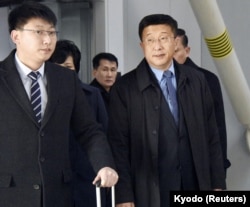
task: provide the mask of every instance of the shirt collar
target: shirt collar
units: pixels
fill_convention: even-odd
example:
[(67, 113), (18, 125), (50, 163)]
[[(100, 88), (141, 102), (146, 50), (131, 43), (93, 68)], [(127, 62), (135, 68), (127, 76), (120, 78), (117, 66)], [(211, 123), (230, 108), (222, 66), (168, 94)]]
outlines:
[[(26, 76), (31, 72), (34, 71), (32, 70), (22, 63), (18, 57), (16, 53), (15, 55), (16, 65), (19, 72), (20, 72)], [(42, 78), (44, 75), (44, 68), (45, 64), (43, 63), (38, 70), (35, 71), (39, 71), (39, 72)]]
[[(165, 71), (166, 70), (162, 70), (154, 68), (150, 66), (151, 69), (158, 81), (159, 82), (161, 82), (163, 74)], [(174, 77), (175, 77), (175, 73), (173, 61), (172, 62), (168, 70), (172, 72)]]

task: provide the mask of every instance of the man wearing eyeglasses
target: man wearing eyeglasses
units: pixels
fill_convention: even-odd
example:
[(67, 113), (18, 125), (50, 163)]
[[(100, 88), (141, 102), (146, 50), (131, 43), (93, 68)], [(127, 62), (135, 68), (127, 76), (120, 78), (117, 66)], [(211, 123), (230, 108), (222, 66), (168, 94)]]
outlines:
[(96, 174), (93, 184), (101, 179), (101, 186), (108, 187), (115, 185), (118, 179), (110, 149), (105, 136), (100, 127), (96, 122), (81, 88), (77, 75), (72, 71), (47, 61), (54, 51), (57, 39), (57, 32), (55, 28), (57, 19), (55, 15), (47, 6), (34, 2), (22, 4), (11, 11), (8, 19), (10, 36), (16, 47), (7, 58), (0, 63), (0, 115), (0, 207), (73, 207), (70, 189), (70, 181), (72, 177), (72, 173), (69, 158), (69, 135), (71, 131), (87, 153)]
[(153, 14), (144, 17), (139, 24), (139, 37), (141, 41), (140, 45), (145, 57), (135, 69), (119, 78), (111, 90), (110, 103), (109, 125), (108, 136), (112, 149), (119, 176), (119, 180), (116, 186), (116, 197), (117, 207), (170, 207), (170, 191), (220, 190), (225, 188), (225, 175), (218, 131), (216, 123), (213, 102), (208, 86), (202, 74), (187, 66), (178, 64), (173, 58), (175, 53), (177, 22), (171, 16), (163, 14)]

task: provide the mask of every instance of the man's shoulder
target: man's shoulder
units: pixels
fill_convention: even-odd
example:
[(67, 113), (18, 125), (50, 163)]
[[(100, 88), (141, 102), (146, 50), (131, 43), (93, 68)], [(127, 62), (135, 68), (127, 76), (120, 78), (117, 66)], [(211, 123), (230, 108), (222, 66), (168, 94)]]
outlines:
[[(75, 87), (75, 82), (76, 84), (79, 80), (76, 73), (73, 71), (54, 63), (47, 61), (46, 60), (44, 69), (48, 85), (54, 82), (61, 85), (59, 86), (63, 88), (64, 88), (64, 86), (69, 88), (74, 87)], [(79, 84), (80, 86), (80, 83)]]
[(204, 74), (204, 75), (206, 79), (211, 80), (218, 81), (219, 80), (216, 74), (204, 68), (199, 67), (199, 68), (196, 69), (200, 71)]
[(84, 91), (94, 94), (100, 94), (100, 93), (99, 89), (93, 86), (88, 84), (81, 81), (81, 86)]
[(180, 73), (185, 75), (187, 78), (191, 78), (204, 77), (204, 74), (196, 68), (190, 65), (182, 64), (178, 64), (180, 63), (175, 62), (175, 68), (177, 68)]
[(95, 77), (90, 83), (89, 85), (92, 87), (95, 87), (93, 88), (97, 89), (102, 92), (105, 92), (105, 90), (97, 80)]
[(187, 61), (186, 59), (185, 65), (189, 66), (197, 70), (198, 72), (199, 70), (202, 74), (203, 72), (203, 74), (207, 80), (211, 80), (218, 81), (218, 78), (216, 74), (207, 69), (201, 67), (195, 64), (191, 58), (187, 58)]
[(4, 59), (0, 61), (0, 67), (6, 67), (4, 66), (12, 63), (13, 65), (15, 61), (15, 54), (16, 50), (14, 50), (16, 49), (12, 50), (10, 54)]
[(58, 73), (63, 76), (64, 75), (68, 76), (69, 74), (73, 74), (74, 76), (75, 72), (71, 70), (70, 70), (67, 68), (62, 66), (55, 63), (53, 63), (49, 61), (45, 61), (45, 68), (46, 72), (54, 73)]

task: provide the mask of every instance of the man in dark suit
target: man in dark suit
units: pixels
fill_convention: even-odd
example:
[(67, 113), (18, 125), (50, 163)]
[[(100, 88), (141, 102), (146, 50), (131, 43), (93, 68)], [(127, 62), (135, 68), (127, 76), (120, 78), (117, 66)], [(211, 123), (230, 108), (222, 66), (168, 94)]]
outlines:
[(188, 38), (184, 29), (178, 28), (177, 31), (176, 43), (177, 42), (174, 58), (179, 64), (183, 64), (192, 67), (201, 72), (202, 72), (205, 77), (205, 78), (208, 83), (212, 96), (214, 104), (215, 114), (217, 124), (219, 132), (220, 137), (220, 141), (223, 155), (224, 166), (225, 170), (230, 167), (231, 164), (227, 157), (227, 137), (226, 124), (225, 117), (224, 106), (221, 88), (219, 80), (217, 76), (213, 73), (203, 68), (202, 68), (195, 64), (189, 56), (190, 54), (190, 48), (188, 44)]
[[(87, 101), (82, 91), (78, 78), (74, 72), (47, 61), (53, 52), (57, 41), (56, 22), (56, 16), (47, 6), (34, 2), (27, 2), (13, 9), (8, 17), (10, 36), (16, 47), (4, 61), (0, 62), (0, 93), (1, 101), (0, 114), (0, 144), (0, 206), (31, 207), (72, 207), (72, 201), (70, 189), (70, 183), (72, 176), (69, 155), (69, 135), (71, 130), (86, 152), (97, 175), (93, 181), (93, 185), (100, 179), (102, 186), (110, 187), (117, 182), (118, 176), (115, 170), (112, 155), (104, 133), (94, 119)], [(33, 100), (32, 104), (29, 99)]]
[(169, 191), (174, 190), (218, 190), (225, 189), (225, 175), (217, 125), (216, 124), (213, 101), (206, 81), (201, 73), (187, 66), (178, 64), (173, 58), (175, 52), (177, 23), (171, 16), (163, 14), (154, 14), (143, 17), (139, 25), (140, 44), (145, 57), (135, 69), (120, 77), (111, 89), (109, 122), (108, 129), (108, 137), (110, 142), (119, 176), (119, 180), (116, 186), (116, 197), (117, 207), (169, 207)]
[(118, 66), (118, 60), (116, 56), (110, 53), (103, 52), (94, 56), (92, 60), (93, 69), (92, 73), (94, 78), (92, 82), (89, 84), (99, 89), (103, 98), (106, 108), (107, 112), (109, 112), (109, 104), (110, 90), (117, 78)]
[[(86, 154), (74, 138), (74, 136), (71, 136), (70, 141), (70, 157), (73, 174), (72, 185), (74, 207), (96, 207), (96, 195), (95, 186), (93, 186), (92, 181), (95, 177), (95, 173), (92, 166), (87, 157)], [(62, 39), (64, 40), (58, 40), (56, 44), (55, 50), (49, 60), (50, 61), (72, 70), (78, 74), (80, 70), (81, 53), (79, 49), (73, 41)], [(81, 86), (86, 97), (94, 114), (96, 121), (101, 124), (104, 132), (106, 133), (108, 121), (108, 116), (106, 110), (105, 105), (100, 92), (97, 88), (81, 82)], [(101, 199), (103, 207), (107, 207), (107, 192), (110, 192), (106, 188), (102, 188), (101, 191), (102, 198)]]

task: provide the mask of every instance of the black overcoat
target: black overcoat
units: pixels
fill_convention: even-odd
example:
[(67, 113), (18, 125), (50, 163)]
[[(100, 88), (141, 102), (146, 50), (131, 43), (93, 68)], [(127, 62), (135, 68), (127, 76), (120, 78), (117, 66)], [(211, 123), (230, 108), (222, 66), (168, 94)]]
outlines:
[(96, 172), (104, 166), (109, 166), (114, 167), (110, 149), (105, 136), (101, 130), (99, 125), (95, 122), (87, 101), (82, 91), (79, 80), (74, 72), (49, 62), (45, 62), (45, 73), (47, 80), (47, 88), (48, 100), (41, 126), (37, 124), (30, 102), (18, 72), (15, 65), (15, 49), (4, 61), (0, 62), (0, 167), (0, 207), (40, 207), (42, 198), (43, 207), (71, 207), (71, 198), (69, 185), (72, 175), (69, 158), (69, 139), (70, 129), (72, 129), (76, 138), (82, 145), (86, 151)]
[(188, 57), (185, 62), (184, 64), (194, 68), (203, 73), (205, 78), (207, 81), (210, 89), (214, 104), (215, 110), (215, 115), (219, 132), (222, 151), (224, 163), (224, 167), (225, 169), (229, 168), (231, 164), (227, 156), (227, 135), (226, 126), (225, 113), (223, 99), (222, 92), (219, 80), (217, 76), (213, 73), (212, 72), (198, 66)]
[[(119, 175), (119, 180), (116, 189), (116, 197), (117, 203), (134, 202), (136, 207), (160, 207), (158, 172), (158, 138), (160, 114), (161, 90), (156, 80), (147, 63), (144, 59), (136, 69), (124, 75), (116, 82), (111, 91), (109, 126), (108, 136), (114, 156)], [(183, 115), (186, 122), (188, 134), (189, 135), (194, 165), (200, 190), (210, 190), (214, 188), (225, 188), (225, 175), (224, 171), (218, 131), (216, 124), (212, 99), (208, 86), (202, 74), (187, 66), (181, 65), (174, 63), (177, 76), (179, 107), (182, 107)]]

